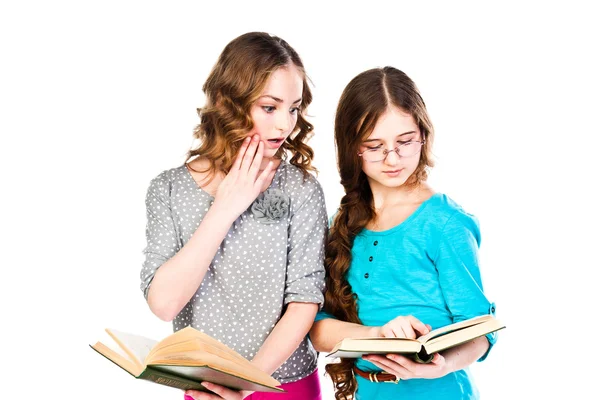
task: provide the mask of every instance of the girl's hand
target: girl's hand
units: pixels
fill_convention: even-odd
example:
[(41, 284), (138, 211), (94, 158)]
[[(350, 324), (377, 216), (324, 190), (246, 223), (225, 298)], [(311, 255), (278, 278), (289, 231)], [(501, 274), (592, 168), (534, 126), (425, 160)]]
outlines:
[(268, 179), (273, 177), (274, 172), (272, 160), (259, 175), (261, 162), (263, 158), (263, 151), (264, 145), (257, 135), (245, 139), (239, 151), (236, 159), (230, 171), (219, 185), (215, 197), (215, 205), (229, 213), (235, 214), (235, 218), (242, 214), (259, 195)]
[(423, 364), (415, 362), (403, 356), (395, 354), (388, 354), (387, 356), (375, 355), (364, 356), (363, 359), (367, 360), (385, 371), (394, 375), (401, 380), (405, 380), (418, 378), (423, 379), (433, 379), (442, 377), (450, 372), (450, 368), (443, 356), (438, 353), (436, 353), (431, 363)]
[(195, 390), (189, 390), (185, 391), (185, 400), (191, 400), (190, 398), (197, 400), (240, 400), (245, 398), (254, 392), (248, 391), (238, 391), (232, 390), (222, 386), (207, 382), (203, 382), (202, 385), (212, 392), (212, 393), (203, 392)]
[(381, 337), (394, 337), (415, 339), (420, 336), (427, 334), (431, 330), (431, 326), (423, 324), (420, 320), (412, 316), (399, 316), (380, 327), (376, 328), (376, 336)]

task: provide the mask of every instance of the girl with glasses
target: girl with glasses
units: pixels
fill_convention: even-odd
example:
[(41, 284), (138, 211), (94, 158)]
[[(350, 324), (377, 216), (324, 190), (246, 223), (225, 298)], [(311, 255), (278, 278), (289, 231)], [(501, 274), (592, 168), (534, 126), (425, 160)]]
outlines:
[[(370, 337), (417, 337), (437, 328), (476, 316), (495, 312), (494, 306), (484, 294), (478, 260), (480, 237), (478, 221), (449, 197), (436, 191), (427, 184), (427, 172), (433, 165), (431, 151), (433, 128), (423, 100), (413, 81), (403, 72), (391, 67), (367, 70), (355, 77), (345, 88), (338, 105), (335, 121), (335, 136), (338, 166), (345, 193), (331, 225), (326, 251), (326, 289), (324, 309), (318, 315), (309, 335), (317, 351), (328, 352), (343, 338)], [(400, 355), (379, 356), (370, 355), (360, 359), (342, 359), (340, 363), (330, 363), (325, 368), (333, 381), (337, 399), (346, 399), (354, 395), (356, 399), (475, 399), (479, 396), (468, 369), (470, 363), (485, 359), (495, 340), (495, 334), (489, 334), (436, 355), (430, 364), (420, 364)]]

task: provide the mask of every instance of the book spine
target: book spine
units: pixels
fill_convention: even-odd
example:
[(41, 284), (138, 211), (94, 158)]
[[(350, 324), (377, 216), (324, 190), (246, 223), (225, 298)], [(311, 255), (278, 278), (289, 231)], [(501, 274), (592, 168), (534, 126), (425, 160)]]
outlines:
[(195, 390), (206, 391), (207, 389), (200, 384), (200, 382), (185, 378), (147, 367), (138, 377), (138, 379), (147, 380), (159, 384), (184, 390), (188, 390), (192, 389)]
[(413, 358), (415, 362), (419, 363), (424, 364), (430, 363), (433, 359), (434, 358), (434, 354), (428, 354), (424, 347), (422, 347), (420, 352), (414, 354)]

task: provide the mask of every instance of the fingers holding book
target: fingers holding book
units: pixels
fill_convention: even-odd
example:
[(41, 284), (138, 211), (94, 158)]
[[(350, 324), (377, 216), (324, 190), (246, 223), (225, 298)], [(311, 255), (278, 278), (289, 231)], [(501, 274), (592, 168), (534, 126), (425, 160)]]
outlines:
[(388, 354), (387, 356), (379, 355), (367, 355), (362, 358), (372, 363), (383, 370), (394, 375), (401, 380), (416, 379), (433, 379), (445, 376), (450, 370), (444, 357), (440, 354), (436, 353), (431, 362), (426, 364), (418, 363), (408, 358), (398, 354)]
[(398, 316), (379, 328), (379, 336), (384, 337), (393, 337), (415, 339), (420, 336), (427, 334), (431, 331), (431, 326), (425, 324), (413, 316)]

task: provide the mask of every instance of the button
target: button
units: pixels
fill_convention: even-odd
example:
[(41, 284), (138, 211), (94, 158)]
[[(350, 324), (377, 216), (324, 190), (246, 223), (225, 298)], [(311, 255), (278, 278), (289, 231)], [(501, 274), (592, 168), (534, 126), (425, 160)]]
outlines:
[(367, 279), (368, 277), (369, 279), (369, 273), (365, 273), (364, 277)]
[(373, 245), (376, 246), (378, 245), (378, 241), (374, 241)]
[(369, 259), (369, 261), (373, 261), (373, 256), (370, 256)]

